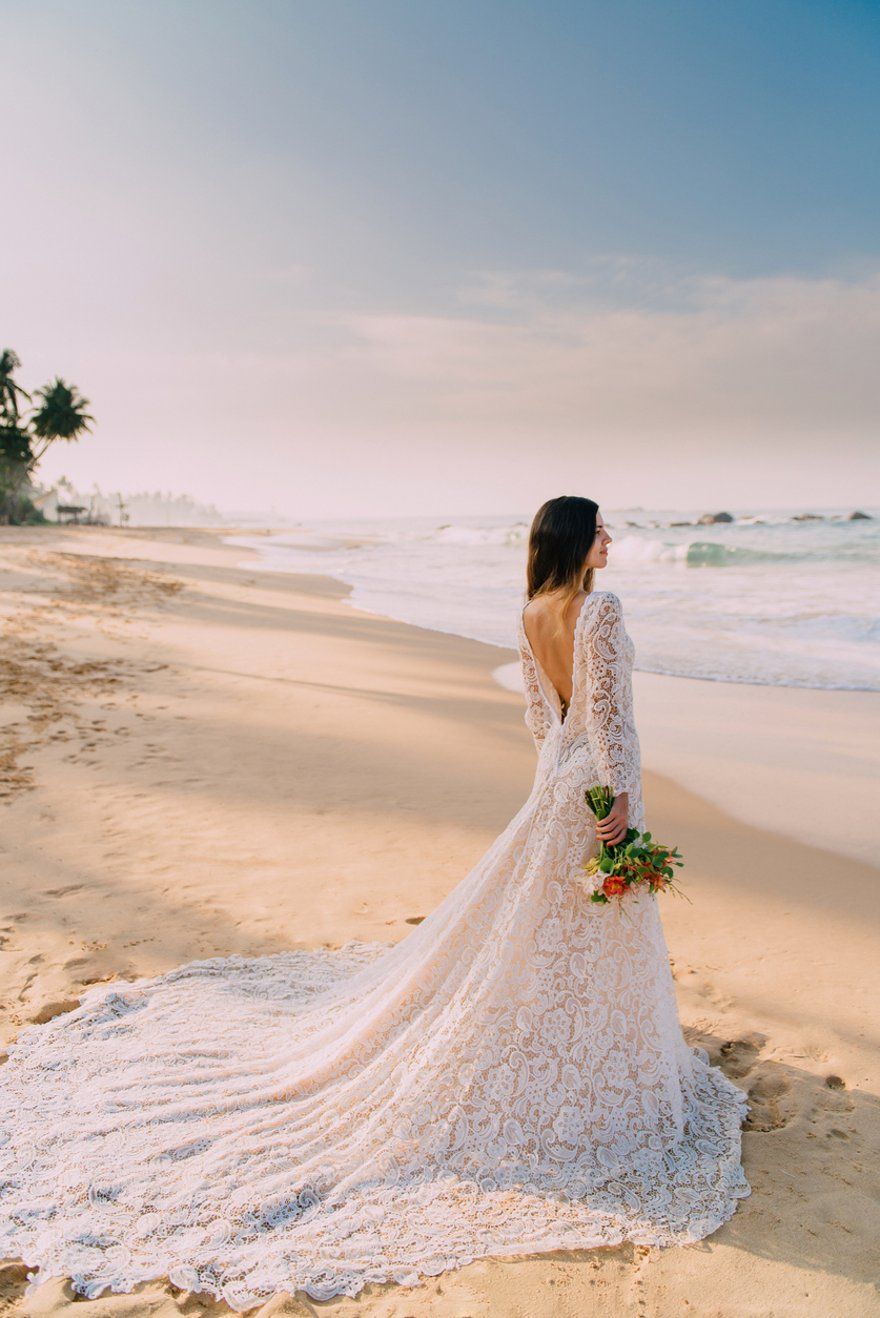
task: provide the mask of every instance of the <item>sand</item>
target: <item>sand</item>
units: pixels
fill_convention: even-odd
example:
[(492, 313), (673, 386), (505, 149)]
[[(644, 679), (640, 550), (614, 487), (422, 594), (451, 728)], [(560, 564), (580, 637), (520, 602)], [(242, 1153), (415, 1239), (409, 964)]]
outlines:
[[(526, 798), (535, 766), (520, 699), (491, 678), (511, 652), (373, 617), (350, 607), (346, 589), (325, 578), (260, 573), (248, 551), (209, 531), (0, 527), (0, 994), (2, 1039), (74, 1005), (86, 984), (155, 974), (197, 957), (403, 937), (460, 880)], [(666, 897), (663, 913), (685, 1031), (752, 1095), (753, 1110), (742, 1146), (753, 1193), (717, 1233), (696, 1245), (659, 1251), (633, 1247), (478, 1263), (414, 1288), (381, 1287), (323, 1305), (281, 1294), (255, 1312), (263, 1315), (578, 1315), (862, 1315), (880, 1312), (876, 1289), (880, 1124), (877, 990), (878, 869), (870, 863), (877, 767), (878, 697), (869, 693), (789, 691), (636, 674), (636, 713), (645, 752), (645, 802), (652, 831), (683, 850), (690, 903)], [(12, 1261), (0, 1269), (0, 1314), (126, 1316), (223, 1314), (227, 1307), (156, 1281), (129, 1295), (82, 1301), (59, 1279), (23, 1299), (26, 1267)]]

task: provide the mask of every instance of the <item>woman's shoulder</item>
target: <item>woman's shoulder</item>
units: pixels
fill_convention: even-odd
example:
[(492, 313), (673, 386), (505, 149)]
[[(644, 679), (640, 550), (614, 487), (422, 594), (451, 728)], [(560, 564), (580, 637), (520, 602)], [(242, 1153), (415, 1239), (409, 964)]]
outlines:
[(582, 632), (586, 639), (598, 634), (606, 635), (616, 631), (624, 626), (624, 618), (622, 602), (614, 591), (601, 589), (590, 592), (583, 607), (583, 616), (581, 622)]
[[(621, 618), (623, 612), (622, 603), (618, 595), (611, 590), (594, 589), (585, 596), (580, 606), (580, 613), (583, 618), (594, 616), (607, 619), (608, 617)], [(518, 623), (524, 628), (525, 615), (541, 617), (543, 612), (540, 601), (530, 600), (518, 611)]]
[(598, 603), (599, 609), (602, 613), (608, 613), (613, 612), (618, 614), (622, 614), (622, 603), (618, 595), (613, 591), (604, 589), (592, 590), (587, 598), (593, 603)]

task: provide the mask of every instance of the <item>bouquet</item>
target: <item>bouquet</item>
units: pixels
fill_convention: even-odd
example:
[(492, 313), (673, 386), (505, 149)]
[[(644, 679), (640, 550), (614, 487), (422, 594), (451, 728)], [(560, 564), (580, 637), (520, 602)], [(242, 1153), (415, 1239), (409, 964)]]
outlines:
[[(608, 845), (600, 841), (599, 852), (585, 863), (584, 871), (590, 881), (591, 902), (606, 904), (611, 898), (622, 898), (629, 888), (645, 887), (653, 893), (667, 891), (683, 895), (673, 882), (674, 873), (673, 866), (681, 866), (685, 863), (677, 849), (654, 841), (650, 832), (640, 833), (636, 828), (628, 828), (625, 836), (619, 843)], [(586, 790), (585, 795), (588, 806), (598, 820), (605, 818), (611, 810), (615, 797), (608, 786), (595, 785)]]

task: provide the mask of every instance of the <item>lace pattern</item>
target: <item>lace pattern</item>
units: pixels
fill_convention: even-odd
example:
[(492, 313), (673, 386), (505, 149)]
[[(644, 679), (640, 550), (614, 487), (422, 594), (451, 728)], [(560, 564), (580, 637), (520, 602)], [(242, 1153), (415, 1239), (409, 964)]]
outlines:
[(590, 625), (586, 632), (584, 663), (588, 721), (594, 758), (602, 782), (610, 786), (615, 793), (632, 793), (638, 785), (640, 774), (640, 750), (633, 712), (632, 673), (634, 646), (624, 626), (621, 602), (613, 592), (603, 591), (591, 613)]
[(316, 1300), (357, 1293), (370, 1281), (412, 1282), (483, 1257), (631, 1242), (661, 1246), (701, 1239), (729, 1217), (749, 1188), (739, 1161), (746, 1095), (683, 1039), (656, 897), (638, 893), (621, 910), (591, 905), (577, 878), (595, 843), (595, 826), (581, 794), (597, 774), (625, 772), (633, 819), (644, 820), (628, 683), (632, 657), (615, 595), (589, 596), (578, 622), (575, 683), (569, 714), (561, 724), (520, 634), (530, 722), (540, 753), (531, 795), (479, 862), (429, 917), (400, 943), (197, 961), (157, 978), (95, 987), (70, 1014), (22, 1031), (0, 1073), (0, 1252), (37, 1267), (36, 1281), (63, 1274), (88, 1297), (166, 1275), (177, 1285), (247, 1308), (282, 1290), (303, 1289)]

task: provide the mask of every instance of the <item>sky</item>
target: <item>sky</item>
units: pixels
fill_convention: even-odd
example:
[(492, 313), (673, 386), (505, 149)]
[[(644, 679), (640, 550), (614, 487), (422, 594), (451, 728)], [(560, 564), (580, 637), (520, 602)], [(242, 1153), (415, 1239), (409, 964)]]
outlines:
[(66, 475), (81, 489), (183, 492), (221, 507), (297, 518), (528, 511), (556, 493), (580, 493), (613, 507), (797, 507), (877, 503), (880, 415), (880, 3), (837, 0), (264, 0), (3, 0), (4, 201), (0, 245), (0, 338), (22, 358), (21, 383), (29, 390), (60, 374), (91, 400), (95, 433), (50, 451), (40, 470), (44, 482)]

